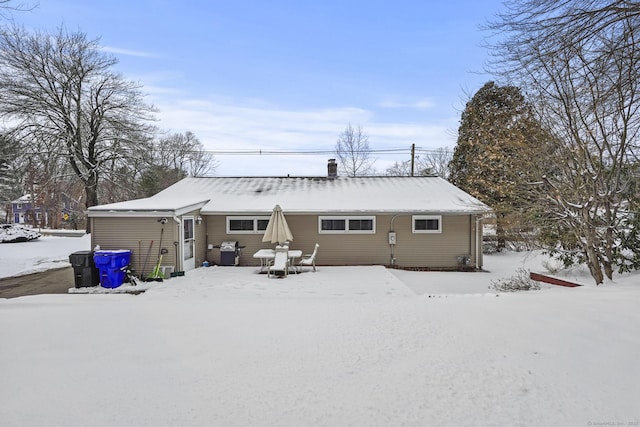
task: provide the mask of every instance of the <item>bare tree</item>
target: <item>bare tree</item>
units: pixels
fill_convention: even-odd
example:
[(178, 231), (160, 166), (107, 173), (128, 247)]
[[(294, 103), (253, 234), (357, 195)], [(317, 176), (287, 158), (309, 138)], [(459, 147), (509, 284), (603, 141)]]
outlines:
[(432, 150), (422, 150), (422, 154), (417, 155), (417, 163), (423, 175), (437, 175), (444, 179), (449, 179), (450, 171), (449, 165), (453, 156), (453, 151), (446, 147), (442, 147)]
[(101, 53), (97, 40), (89, 40), (83, 32), (68, 33), (63, 29), (52, 35), (40, 32), (30, 33), (18, 27), (0, 30), (0, 65), (3, 71), (0, 77), (0, 116), (15, 124), (11, 130), (12, 136), (17, 139), (27, 138), (48, 144), (51, 154), (64, 156), (74, 172), (84, 185), (86, 208), (99, 203), (98, 191), (101, 175), (112, 159), (121, 158), (127, 155), (127, 151), (154, 129), (146, 123), (154, 109), (145, 103), (138, 84), (128, 81), (111, 69), (118, 62), (114, 57)]
[(396, 161), (393, 165), (387, 168), (384, 175), (391, 176), (411, 176), (411, 160), (406, 160), (400, 162)]
[[(621, 26), (636, 25), (640, 16), (640, 3), (636, 1), (622, 0), (509, 0), (505, 2), (506, 12), (498, 14), (498, 20), (486, 26), (489, 30), (508, 36), (494, 46), (500, 48), (496, 52), (497, 65), (505, 66), (505, 58), (509, 60), (514, 72), (520, 64), (536, 63), (538, 54), (542, 52), (548, 55), (559, 53), (569, 45), (588, 45), (593, 42), (598, 43), (602, 35)], [(630, 46), (623, 43), (617, 48), (626, 50)]]
[(0, 133), (0, 210), (4, 209), (7, 215), (7, 218), (0, 218), (0, 222), (9, 220), (8, 216), (10, 211), (10, 202), (21, 195), (18, 189), (21, 183), (20, 177), (22, 169), (16, 167), (15, 161), (18, 156), (18, 148), (15, 142)]
[(346, 175), (351, 177), (367, 175), (373, 173), (373, 162), (370, 157), (371, 150), (369, 146), (369, 138), (360, 125), (356, 129), (349, 123), (344, 132), (339, 135), (335, 148), (336, 155), (340, 161), (341, 167), (343, 171)]
[(578, 0), (572, 1), (529, 0), (522, 2), (508, 2), (509, 12), (500, 16), (500, 21), (489, 27), (506, 35), (495, 47), (496, 59), (492, 70), (521, 85), (535, 106), (543, 123), (557, 141), (551, 171), (542, 179), (540, 188), (541, 201), (547, 209), (546, 232), (551, 251), (567, 262), (585, 261), (597, 284), (602, 283), (605, 275), (611, 279), (615, 268), (628, 264), (627, 253), (638, 253), (638, 242), (628, 240), (629, 230), (625, 225), (633, 222), (632, 199), (637, 198), (632, 189), (631, 169), (636, 161), (640, 131), (640, 55), (637, 49), (640, 26), (640, 4), (636, 2)]
[(160, 139), (156, 145), (154, 151), (154, 157), (153, 161), (155, 164), (182, 171), (189, 176), (206, 176), (212, 174), (217, 166), (217, 163), (212, 154), (205, 151), (202, 144), (192, 132), (188, 131), (184, 133), (175, 133)]
[(12, 0), (0, 0), (0, 16), (5, 17), (9, 17), (7, 12), (20, 11), (26, 11), (33, 10), (37, 6), (37, 2), (23, 2)]
[(145, 170), (149, 167), (148, 157), (153, 151), (153, 142), (152, 138), (144, 139), (141, 138), (135, 146), (128, 147), (126, 156), (110, 158), (105, 164), (105, 170), (102, 174), (103, 178), (99, 188), (101, 203), (111, 203), (140, 197), (137, 186), (140, 179)]
[(149, 197), (187, 176), (207, 176), (213, 174), (218, 163), (210, 152), (205, 151), (200, 141), (192, 132), (188, 131), (184, 133), (174, 133), (161, 138), (153, 144), (148, 151), (146, 158), (146, 164), (142, 171), (137, 183), (139, 196)]
[[(415, 156), (414, 163), (414, 170), (413, 172), (415, 176), (427, 176), (436, 175), (448, 180), (449, 172), (449, 164), (452, 158), (453, 153), (451, 149), (444, 147), (435, 149), (417, 149), (415, 150), (422, 153)], [(400, 162), (396, 162), (384, 172), (386, 176), (411, 176), (411, 160), (407, 160)]]

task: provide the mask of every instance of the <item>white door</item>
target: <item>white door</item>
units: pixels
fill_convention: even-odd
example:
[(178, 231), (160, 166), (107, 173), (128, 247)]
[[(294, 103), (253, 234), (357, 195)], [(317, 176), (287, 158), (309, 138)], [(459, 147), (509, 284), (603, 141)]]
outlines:
[(181, 246), (183, 258), (183, 271), (188, 271), (195, 268), (195, 238), (194, 217), (183, 217), (182, 222), (182, 239)]

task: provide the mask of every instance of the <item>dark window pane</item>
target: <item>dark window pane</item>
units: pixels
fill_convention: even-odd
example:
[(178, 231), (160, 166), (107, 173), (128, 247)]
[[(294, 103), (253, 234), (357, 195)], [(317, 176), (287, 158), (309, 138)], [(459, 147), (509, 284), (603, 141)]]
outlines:
[(336, 230), (340, 230), (344, 231), (345, 230), (346, 222), (344, 219), (322, 219), (321, 222), (321, 230), (325, 231)]
[(253, 231), (253, 220), (249, 219), (244, 220), (232, 219), (229, 223), (229, 227), (230, 231)]
[(439, 220), (437, 219), (416, 219), (415, 222), (415, 230), (430, 231), (435, 231), (439, 230)]
[(349, 222), (349, 230), (359, 230), (372, 231), (373, 229), (373, 220), (371, 219), (350, 219)]
[(193, 219), (185, 219), (183, 223), (184, 225), (184, 238), (187, 239), (192, 239), (194, 236), (194, 228)]
[(257, 230), (260, 231), (265, 231), (267, 227), (269, 220), (267, 219), (263, 220), (259, 219), (257, 221)]

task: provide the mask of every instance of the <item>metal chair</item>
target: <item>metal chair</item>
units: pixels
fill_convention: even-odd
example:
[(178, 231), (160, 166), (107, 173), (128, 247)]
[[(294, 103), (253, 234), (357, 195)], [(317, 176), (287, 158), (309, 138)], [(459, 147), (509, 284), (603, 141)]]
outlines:
[(272, 263), (269, 267), (267, 271), (268, 273), (268, 277), (270, 277), (272, 273), (276, 276), (282, 276), (286, 277), (288, 274), (289, 259), (288, 256), (288, 246), (276, 246), (275, 251), (275, 255)]
[(315, 260), (319, 246), (319, 245), (320, 244), (316, 243), (312, 254), (309, 254), (303, 255), (302, 259), (299, 261), (299, 265), (300, 271), (302, 271), (302, 267), (307, 266), (312, 266), (312, 271), (316, 272)]

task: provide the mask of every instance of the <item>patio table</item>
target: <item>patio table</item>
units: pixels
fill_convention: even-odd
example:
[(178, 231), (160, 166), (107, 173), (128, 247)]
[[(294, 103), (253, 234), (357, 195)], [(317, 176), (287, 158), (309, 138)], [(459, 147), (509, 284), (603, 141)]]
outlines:
[[(275, 250), (271, 249), (261, 249), (252, 255), (255, 258), (260, 259), (261, 265), (261, 272), (265, 272), (269, 265), (269, 261), (275, 258)], [(288, 250), (288, 256), (290, 265), (294, 267), (294, 272), (298, 273), (295, 267), (295, 262), (296, 258), (300, 258), (302, 255), (302, 250)]]

